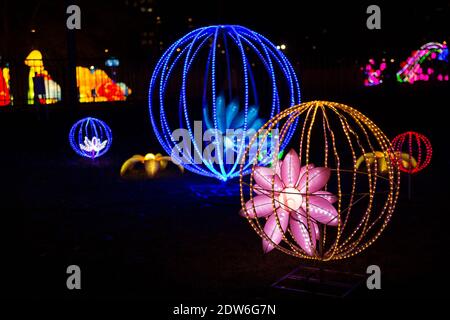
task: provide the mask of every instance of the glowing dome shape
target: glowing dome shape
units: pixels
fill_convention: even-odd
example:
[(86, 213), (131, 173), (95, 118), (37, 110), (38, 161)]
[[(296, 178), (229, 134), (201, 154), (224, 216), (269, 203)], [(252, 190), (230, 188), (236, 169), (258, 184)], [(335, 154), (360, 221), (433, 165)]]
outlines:
[(112, 143), (112, 131), (106, 123), (98, 119), (90, 117), (87, 117), (76, 122), (72, 127), (69, 134), (69, 141), (72, 148), (75, 152), (81, 156), (93, 159), (104, 155), (109, 149)]
[(427, 167), (431, 161), (432, 155), (432, 148), (431, 143), (427, 137), (419, 133), (411, 131), (409, 131), (396, 136), (392, 141), (392, 148), (399, 153), (404, 153), (408, 155), (408, 157), (404, 157), (403, 161), (399, 161), (399, 166), (401, 171), (412, 174), (420, 171)]
[[(214, 177), (224, 181), (239, 176), (239, 161), (251, 137), (261, 125), (285, 108), (298, 104), (300, 100), (299, 83), (292, 66), (284, 54), (272, 43), (263, 36), (244, 27), (233, 25), (220, 25), (197, 29), (184, 36), (169, 47), (156, 65), (149, 87), (149, 107), (151, 122), (157, 138), (165, 151), (188, 170), (201, 175)], [(217, 142), (216, 154), (218, 161), (212, 161), (211, 156), (205, 153), (206, 149), (215, 143), (206, 139), (207, 132), (212, 132)], [(174, 141), (172, 134), (177, 129), (183, 129), (189, 137), (189, 143)], [(239, 135), (237, 139), (222, 138), (228, 129), (237, 129)], [(234, 151), (234, 164), (224, 160), (225, 151)], [(288, 133), (280, 151), (287, 144), (297, 124), (296, 120)], [(250, 173), (250, 164), (246, 163), (244, 173)]]
[[(334, 102), (320, 101), (311, 101), (287, 109), (268, 121), (260, 130), (260, 134), (279, 123), (283, 124), (280, 132), (285, 132), (292, 124), (291, 120), (285, 121), (292, 115), (300, 120), (300, 125), (295, 138), (296, 141), (282, 159), (275, 159), (271, 166), (259, 166), (254, 160), (251, 174), (247, 177), (240, 176), (242, 215), (246, 217), (251, 226), (262, 239), (262, 248), (266, 254), (275, 249), (296, 257), (313, 260), (328, 261), (348, 258), (361, 252), (370, 246), (381, 234), (388, 224), (395, 208), (399, 193), (400, 171), (395, 159), (385, 156), (385, 168), (381, 168), (368, 155), (378, 152), (385, 154), (392, 152), (390, 141), (377, 125), (360, 112), (348, 106)], [(249, 152), (259, 153), (264, 142), (262, 138), (249, 143), (245, 153), (247, 159)], [(357, 167), (358, 159), (361, 155), (365, 155), (365, 166)], [(285, 138), (280, 133), (280, 139)]]

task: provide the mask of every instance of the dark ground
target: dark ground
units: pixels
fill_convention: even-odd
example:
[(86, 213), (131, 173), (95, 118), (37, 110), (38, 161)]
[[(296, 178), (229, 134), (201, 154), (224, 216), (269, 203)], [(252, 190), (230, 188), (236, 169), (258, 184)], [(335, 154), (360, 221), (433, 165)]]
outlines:
[[(16, 288), (20, 297), (48, 298), (136, 298), (171, 301), (195, 301), (237, 299), (264, 301), (260, 299), (298, 299), (302, 297), (270, 288), (270, 284), (304, 262), (275, 251), (263, 256), (259, 238), (244, 219), (237, 215), (240, 204), (237, 196), (223, 197), (215, 196), (205, 197), (202, 191), (225, 187), (218, 182), (189, 173), (180, 175), (174, 166), (158, 179), (147, 181), (124, 180), (118, 175), (122, 162), (133, 154), (162, 151), (153, 136), (145, 103), (134, 106), (79, 106), (84, 110), (72, 116), (53, 106), (46, 119), (34, 111), (0, 112), (1, 164), (7, 179), (2, 179), (2, 214), (24, 218), (21, 239), (24, 247), (17, 249), (26, 266), (32, 266), (32, 271), (11, 275), (14, 282), (26, 284)], [(351, 296), (358, 298), (376, 297), (387, 298), (444, 298), (449, 283), (446, 259), (449, 244), (448, 225), (449, 170), (448, 113), (448, 88), (417, 86), (367, 89), (333, 99), (356, 107), (375, 121), (390, 137), (407, 130), (416, 130), (428, 136), (433, 144), (434, 152), (431, 166), (413, 178), (413, 199), (408, 202), (404, 188), (396, 211), (388, 228), (376, 243), (361, 255), (335, 265), (340, 268), (364, 273), (369, 264), (378, 264), (382, 271), (382, 290), (375, 292), (362, 288)], [(107, 155), (94, 162), (80, 158), (71, 150), (67, 140), (67, 134), (74, 120), (88, 114), (102, 119), (111, 125), (114, 136), (113, 146)], [(66, 267), (71, 264), (80, 265), (82, 272), (82, 291), (75, 292), (66, 290)], [(311, 97), (305, 95), (304, 100), (323, 98), (310, 91)]]

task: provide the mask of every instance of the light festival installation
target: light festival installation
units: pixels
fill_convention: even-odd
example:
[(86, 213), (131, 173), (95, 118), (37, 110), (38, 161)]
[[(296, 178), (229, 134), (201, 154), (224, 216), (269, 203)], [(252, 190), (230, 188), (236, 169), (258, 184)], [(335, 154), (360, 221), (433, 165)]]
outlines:
[(40, 104), (52, 104), (61, 100), (61, 87), (52, 78), (44, 66), (42, 54), (39, 50), (32, 50), (25, 60), (25, 64), (30, 68), (28, 79), (28, 91), (27, 100), (28, 104), (35, 104), (36, 97)]
[(361, 155), (358, 159), (356, 163), (356, 167), (358, 170), (360, 166), (364, 164), (372, 167), (376, 166), (378, 171), (382, 174), (388, 173), (388, 168), (387, 161), (388, 158), (392, 159), (396, 159), (401, 167), (409, 169), (410, 168), (414, 168), (417, 166), (417, 162), (414, 157), (407, 153), (397, 151), (391, 152), (385, 152), (375, 151)]
[[(424, 44), (419, 50), (413, 51), (411, 55), (405, 61), (401, 63), (400, 68), (395, 74), (397, 82), (413, 84), (418, 81), (448, 81), (449, 79), (448, 71), (444, 68), (440, 70), (434, 66), (426, 64), (438, 61), (448, 63), (448, 48), (445, 40), (443, 43), (431, 42)], [(363, 70), (365, 76), (364, 81), (364, 86), (376, 86), (382, 84), (387, 67), (387, 62), (384, 57), (378, 66), (373, 58), (371, 58), (364, 68), (360, 68)], [(394, 62), (393, 58), (390, 63)]]
[(448, 81), (448, 74), (435, 74), (437, 73), (434, 69), (430, 68), (423, 70), (422, 65), (426, 60), (436, 60), (448, 62), (448, 48), (445, 42), (441, 43), (435, 42), (432, 42), (422, 45), (419, 50), (413, 52), (411, 56), (403, 64), (401, 69), (397, 73), (397, 80), (400, 82), (408, 82), (412, 84), (417, 81), (429, 81), (434, 76), (439, 81)]
[(105, 62), (105, 66), (113, 68), (115, 67), (119, 67), (120, 63), (119, 59), (118, 59), (114, 57), (110, 57), (112, 58), (108, 58)]
[[(240, 110), (239, 105), (236, 101), (232, 102), (227, 106), (225, 106), (225, 97), (221, 95), (217, 97), (216, 104), (216, 115), (218, 128), (220, 132), (225, 133), (227, 129), (240, 130), (245, 130), (244, 128), (245, 120), (247, 120), (247, 126), (249, 130), (254, 130), (255, 132), (266, 122), (262, 119), (258, 118), (259, 108), (258, 106), (250, 106), (246, 114), (244, 110)], [(215, 113), (210, 111), (206, 104), (203, 108), (203, 120), (207, 130), (215, 130), (213, 121), (211, 119)], [(240, 137), (236, 137), (239, 141), (234, 141), (228, 137), (224, 136), (224, 149), (231, 149), (237, 152), (240, 146)]]
[[(139, 164), (143, 165), (145, 169), (146, 175), (150, 178), (155, 177), (159, 171), (166, 169), (169, 162), (173, 162), (170, 156), (164, 156), (159, 153), (155, 154), (151, 153), (147, 153), (145, 156), (139, 155), (135, 155), (128, 159), (124, 162), (121, 168), (120, 173), (122, 177), (126, 176), (128, 172), (132, 170)], [(182, 166), (178, 165), (181, 172), (184, 172), (184, 168)]]
[[(168, 154), (188, 170), (201, 175), (213, 177), (223, 181), (239, 176), (239, 161), (248, 143), (252, 125), (255, 129), (264, 122), (255, 118), (268, 119), (281, 111), (283, 107), (292, 106), (300, 102), (300, 93), (299, 84), (292, 66), (282, 52), (263, 36), (242, 26), (230, 25), (219, 25), (197, 29), (184, 36), (169, 47), (158, 62), (151, 78), (149, 90), (149, 109), (152, 126), (158, 140)], [(212, 161), (210, 156), (204, 153), (201, 144), (193, 129), (195, 121), (203, 120), (201, 136), (212, 130), (216, 147), (214, 155), (219, 161)], [(180, 148), (185, 144), (173, 140), (171, 136), (175, 129), (186, 129), (192, 142), (192, 147)], [(230, 127), (241, 128), (239, 138), (232, 141), (219, 137)], [(224, 161), (224, 152), (234, 149), (236, 162), (229, 164)], [(282, 150), (289, 140), (295, 127), (296, 121), (281, 147)], [(250, 172), (249, 163), (244, 165), (244, 173)], [(212, 145), (212, 139), (205, 144)]]
[[(301, 167), (298, 155), (292, 148), (282, 162), (280, 160), (275, 168), (257, 167), (254, 172), (255, 185), (254, 189), (258, 194), (253, 201), (248, 201), (245, 206), (250, 218), (268, 217), (264, 227), (264, 232), (270, 237), (271, 242), (263, 238), (263, 249), (265, 253), (274, 249), (273, 243), (279, 244), (282, 239), (282, 234), (286, 232), (288, 224), (295, 242), (309, 255), (313, 255), (316, 244), (316, 237), (320, 233), (318, 223), (336, 227), (338, 223), (338, 214), (333, 204), (338, 200), (334, 194), (322, 190), (328, 182), (331, 172), (329, 168), (323, 167), (316, 167), (312, 164)], [(308, 224), (306, 212), (308, 204), (311, 218), (310, 222), (312, 230), (310, 238), (307, 226)], [(303, 200), (307, 186), (309, 190), (309, 202)], [(274, 182), (274, 197), (271, 197), (270, 191), (272, 184), (272, 178)], [(279, 222), (282, 228), (278, 229), (276, 210), (278, 214)], [(276, 203), (274, 212), (272, 205), (274, 199)], [(246, 214), (241, 211), (241, 216)]]
[(126, 84), (114, 81), (109, 77), (105, 71), (93, 67), (89, 68), (78, 66), (76, 68), (77, 87), (79, 92), (79, 100), (81, 103), (96, 102), (125, 101), (132, 91)]
[(364, 73), (366, 77), (364, 80), (364, 85), (367, 86), (375, 86), (380, 84), (383, 83), (383, 73), (386, 68), (387, 65), (385, 59), (383, 58), (381, 63), (377, 66), (374, 59), (369, 59), (369, 63), (367, 64), (366, 65), (364, 69)]
[(430, 164), (432, 156), (432, 145), (428, 138), (422, 134), (413, 131), (409, 131), (396, 136), (392, 141), (392, 147), (396, 152), (406, 154), (406, 155), (399, 163), (400, 170), (406, 173), (414, 174), (424, 169)]
[(3, 106), (8, 106), (11, 102), (11, 98), (9, 84), (10, 79), (9, 72), (9, 68), (5, 67), (6, 68), (0, 68), (0, 107)]
[(112, 134), (111, 130), (107, 124), (101, 120), (91, 117), (87, 117), (76, 122), (72, 127), (69, 133), (69, 141), (72, 148), (78, 155), (93, 159), (104, 155), (109, 149), (112, 143)]
[[(283, 140), (296, 118), (300, 120), (298, 147), (289, 151), (281, 161), (275, 155), (271, 167), (262, 167), (253, 159), (251, 174), (247, 177), (241, 174), (240, 181), (241, 203), (241, 215), (245, 216), (252, 227), (261, 238), (264, 252), (268, 252), (275, 248), (287, 254), (305, 259), (325, 261), (344, 259), (360, 253), (372, 244), (381, 234), (388, 224), (394, 211), (399, 193), (400, 171), (394, 159), (386, 158), (387, 173), (382, 176), (376, 164), (372, 167), (366, 157), (366, 167), (357, 169), (356, 165), (359, 154), (374, 153), (377, 149), (384, 153), (391, 151), (390, 141), (386, 136), (373, 122), (360, 112), (348, 106), (334, 102), (320, 101), (311, 101), (290, 108), (281, 112), (267, 122), (260, 130), (261, 134), (278, 124), (282, 124), (279, 139)], [(265, 141), (254, 138), (248, 145), (244, 156), (246, 157), (255, 144), (259, 153)], [(241, 164), (241, 173), (245, 169)]]

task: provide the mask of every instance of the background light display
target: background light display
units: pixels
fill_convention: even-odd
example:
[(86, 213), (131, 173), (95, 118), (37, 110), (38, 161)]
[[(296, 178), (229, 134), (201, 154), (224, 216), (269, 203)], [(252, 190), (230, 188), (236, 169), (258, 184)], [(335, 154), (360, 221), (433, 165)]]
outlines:
[[(448, 61), (448, 48), (445, 40), (443, 43), (433, 42), (427, 43), (421, 46), (419, 50), (413, 51), (411, 55), (404, 61), (400, 65), (400, 69), (395, 74), (396, 82), (413, 84), (418, 81), (449, 81), (448, 68), (443, 67)], [(394, 63), (395, 59), (391, 59), (388, 61), (384, 57), (378, 65), (372, 57), (367, 64), (362, 69), (365, 75), (364, 82), (364, 86), (376, 86), (382, 84), (386, 75), (391, 75), (388, 70), (388, 62)]]
[(87, 117), (76, 122), (72, 127), (69, 134), (69, 141), (72, 148), (76, 153), (83, 157), (92, 158), (96, 158), (105, 154), (109, 149), (112, 143), (112, 134), (111, 130), (107, 124), (101, 120), (91, 117)]
[(35, 104), (36, 100), (41, 104), (52, 104), (61, 100), (61, 88), (59, 84), (53, 80), (48, 71), (45, 69), (41, 52), (37, 50), (32, 50), (25, 60), (25, 64), (29, 67), (28, 86), (28, 104)]
[(439, 73), (432, 68), (423, 69), (422, 64), (427, 60), (436, 60), (448, 62), (448, 48), (445, 41), (444, 43), (431, 42), (420, 47), (420, 49), (413, 52), (411, 56), (402, 64), (402, 69), (397, 74), (397, 80), (400, 82), (408, 82), (412, 84), (417, 81), (428, 81), (434, 77), (439, 81), (448, 81), (448, 74), (443, 74)]
[(125, 101), (131, 93), (131, 89), (127, 87), (127, 85), (123, 83), (113, 81), (104, 70), (95, 68), (93, 66), (89, 68), (78, 66), (76, 68), (77, 86), (79, 93), (79, 100), (81, 103), (92, 102), (102, 102), (121, 101)]
[[(155, 133), (164, 150), (169, 154), (177, 147), (170, 137), (174, 129), (183, 128), (189, 131), (193, 144), (193, 152), (184, 156), (194, 161), (193, 153), (198, 154), (202, 159), (202, 164), (184, 163), (185, 168), (196, 173), (217, 178), (224, 181), (239, 175), (239, 163), (228, 165), (220, 161), (216, 165), (203, 157), (201, 148), (195, 140), (192, 128), (194, 120), (203, 120), (203, 129), (212, 128), (219, 130), (230, 125), (225, 123), (226, 118), (239, 117), (243, 138), (251, 125), (261, 125), (262, 121), (251, 119), (256, 109), (259, 119), (269, 119), (286, 107), (300, 103), (300, 93), (299, 84), (293, 68), (283, 53), (273, 44), (263, 36), (244, 27), (232, 25), (220, 25), (201, 28), (191, 32), (177, 41), (169, 47), (157, 64), (151, 79), (149, 91), (149, 107), (151, 122)], [(237, 141), (233, 147), (237, 152), (236, 158), (240, 159), (249, 140), (244, 138)], [(289, 140), (296, 123), (287, 134), (283, 148)], [(244, 172), (249, 173), (249, 164), (245, 164)], [(220, 110), (226, 106), (234, 109)], [(241, 116), (235, 114), (240, 111)]]
[(366, 77), (364, 81), (364, 85), (367, 86), (375, 86), (380, 84), (383, 83), (383, 73), (386, 68), (387, 65), (385, 59), (382, 59), (382, 62), (377, 66), (374, 59), (369, 59), (369, 63), (367, 64), (366, 65), (364, 69), (364, 73)]
[(0, 106), (6, 106), (10, 104), (11, 103), (11, 99), (9, 85), (9, 68), (0, 68)]

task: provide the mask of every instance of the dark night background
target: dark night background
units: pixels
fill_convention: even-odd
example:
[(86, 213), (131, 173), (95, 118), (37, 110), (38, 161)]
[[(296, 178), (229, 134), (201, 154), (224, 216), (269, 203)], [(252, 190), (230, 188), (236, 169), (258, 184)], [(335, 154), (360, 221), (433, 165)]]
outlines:
[[(447, 221), (450, 171), (450, 155), (448, 137), (448, 83), (418, 83), (413, 86), (392, 83), (372, 88), (364, 88), (360, 68), (370, 57), (394, 59), (397, 64), (427, 41), (449, 41), (450, 2), (412, 2), (404, 1), (381, 3), (382, 30), (366, 29), (366, 7), (373, 2), (354, 2), (292, 1), (166, 1), (148, 0), (78, 1), (82, 14), (82, 29), (76, 32), (76, 53), (78, 65), (102, 64), (107, 57), (114, 56), (121, 60), (119, 75), (134, 91), (128, 102), (122, 103), (88, 104), (69, 108), (64, 101), (66, 78), (67, 41), (65, 1), (42, 1), (26, 2), (1, 0), (0, 5), (0, 64), (9, 63), (18, 83), (13, 89), (18, 105), (0, 109), (1, 167), (5, 168), (1, 186), (0, 212), (23, 218), (21, 256), (26, 266), (33, 266), (33, 274), (26, 277), (13, 275), (17, 285), (11, 294), (16, 297), (77, 299), (92, 298), (135, 298), (174, 301), (201, 301), (227, 299), (294, 301), (303, 297), (270, 288), (270, 284), (303, 262), (278, 252), (263, 255), (257, 235), (238, 214), (239, 197), (203, 196), (202, 190), (234, 190), (236, 182), (227, 187), (215, 181), (187, 173), (181, 177), (175, 169), (166, 171), (159, 179), (143, 181), (122, 180), (118, 174), (122, 162), (133, 154), (163, 151), (153, 136), (147, 109), (147, 89), (151, 73), (158, 58), (171, 43), (189, 31), (208, 24), (239, 24), (261, 33), (277, 44), (287, 44), (285, 53), (294, 66), (301, 83), (303, 101), (322, 99), (341, 102), (357, 108), (379, 125), (389, 137), (408, 130), (421, 132), (430, 138), (433, 145), (432, 164), (413, 178), (413, 200), (408, 200), (403, 189), (397, 209), (389, 226), (377, 242), (360, 256), (330, 266), (364, 273), (367, 265), (376, 264), (381, 267), (383, 289), (377, 292), (362, 289), (354, 293), (355, 298), (444, 298), (449, 284), (446, 268), (441, 259), (448, 251), (449, 239)], [(49, 107), (45, 114), (21, 103), (26, 95), (26, 69), (22, 61), (32, 49), (42, 50), (47, 69), (63, 87), (63, 102)], [(102, 118), (113, 128), (114, 142), (109, 153), (94, 163), (77, 157), (67, 142), (67, 133), (74, 120), (88, 115)], [(67, 291), (65, 268), (75, 263), (82, 268), (82, 290), (78, 292)]]

